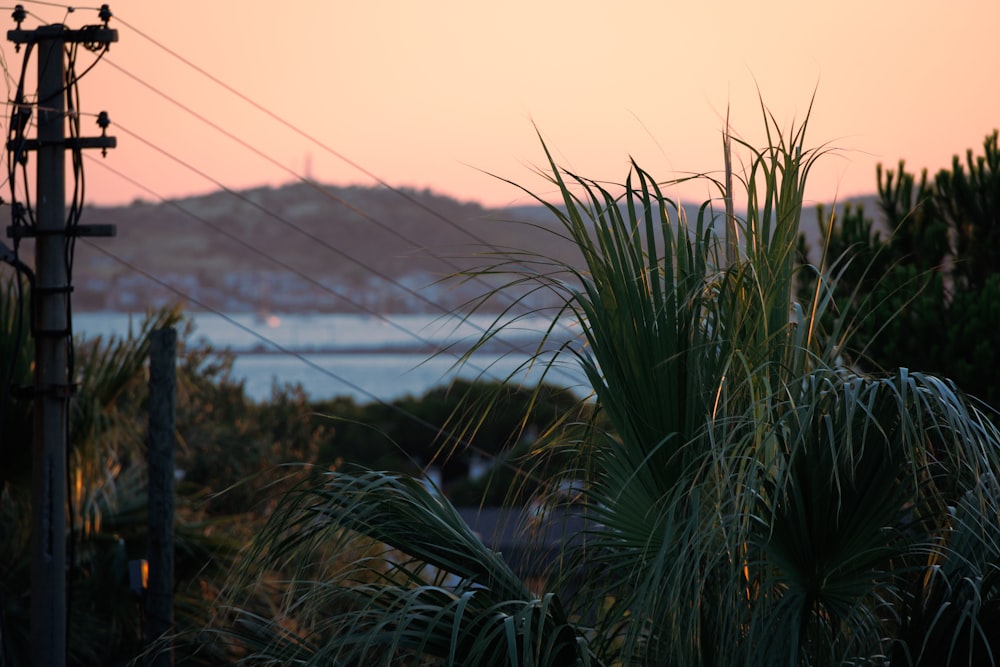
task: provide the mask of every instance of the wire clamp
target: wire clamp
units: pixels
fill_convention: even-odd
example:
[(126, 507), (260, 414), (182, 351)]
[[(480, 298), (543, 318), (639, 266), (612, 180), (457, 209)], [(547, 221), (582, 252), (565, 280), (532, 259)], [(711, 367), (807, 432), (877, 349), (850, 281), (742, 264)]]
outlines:
[[(110, 124), (110, 119), (107, 111), (101, 111), (98, 115), (96, 122), (101, 129), (102, 133), (100, 138), (107, 139), (106, 131)], [(107, 144), (102, 146), (102, 157), (107, 157)], [(107, 5), (103, 6), (107, 8)]]
[[(17, 4), (14, 9), (11, 15), (17, 25), (17, 30), (20, 31), (23, 22), (27, 16), (26, 10), (22, 4)], [(20, 43), (15, 43), (15, 51), (17, 54), (20, 50)]]

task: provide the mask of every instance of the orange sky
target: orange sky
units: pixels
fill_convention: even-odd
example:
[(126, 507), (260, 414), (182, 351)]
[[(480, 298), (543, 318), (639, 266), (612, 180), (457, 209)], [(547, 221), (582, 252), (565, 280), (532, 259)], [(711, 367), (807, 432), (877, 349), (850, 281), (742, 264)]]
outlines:
[[(119, 145), (103, 162), (87, 161), (87, 201), (106, 204), (206, 192), (218, 186), (178, 163), (185, 163), (232, 189), (287, 182), (307, 172), (321, 182), (371, 184), (370, 177), (225, 91), (143, 37), (148, 35), (390, 184), (420, 187), (491, 205), (525, 202), (518, 190), (483, 172), (494, 173), (543, 192), (546, 186), (531, 170), (544, 159), (532, 124), (536, 125), (563, 164), (586, 176), (623, 181), (630, 154), (658, 178), (721, 168), (721, 132), (728, 103), (735, 132), (756, 145), (764, 140), (757, 91), (782, 124), (802, 119), (817, 88), (808, 141), (841, 149), (822, 160), (811, 178), (810, 197), (820, 201), (874, 191), (876, 162), (893, 166), (902, 157), (912, 169), (947, 167), (953, 154), (980, 148), (984, 137), (1000, 124), (1000, 86), (996, 85), (996, 32), (1000, 24), (1000, 2), (993, 0), (920, 1), (876, 0), (808, 3), (797, 0), (667, 2), (647, 0), (510, 0), (488, 3), (477, 0), (285, 0), (281, 3), (258, 0), (122, 0), (110, 3), (120, 40), (80, 85), (83, 112), (109, 111)], [(76, 26), (97, 22), (95, 10), (64, 11), (41, 3), (24, 2), (33, 15), (23, 27), (34, 28), (41, 19)], [(248, 150), (171, 103), (172, 98), (253, 147)], [(2, 51), (8, 74), (16, 75), (23, 57), (6, 41)], [(131, 185), (101, 165), (126, 173), (155, 195)], [(88, 117), (84, 132), (99, 132)], [(145, 146), (149, 141), (176, 159)]]

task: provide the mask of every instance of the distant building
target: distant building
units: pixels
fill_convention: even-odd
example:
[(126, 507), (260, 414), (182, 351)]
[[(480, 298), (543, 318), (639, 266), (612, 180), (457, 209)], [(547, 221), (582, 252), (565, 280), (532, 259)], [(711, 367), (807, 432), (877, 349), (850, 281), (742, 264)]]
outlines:
[(458, 508), (458, 514), (488, 548), (500, 554), (511, 569), (520, 576), (532, 592), (537, 593), (546, 588), (547, 578), (562, 548), (569, 542), (583, 541), (588, 521), (582, 513), (558, 509), (540, 510), (536, 505), (522, 508)]

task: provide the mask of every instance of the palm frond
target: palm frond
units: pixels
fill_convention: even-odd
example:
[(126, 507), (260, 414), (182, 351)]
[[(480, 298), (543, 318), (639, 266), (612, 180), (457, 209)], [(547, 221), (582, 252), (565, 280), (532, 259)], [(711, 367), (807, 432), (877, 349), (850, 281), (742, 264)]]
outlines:
[[(311, 645), (305, 664), (324, 664), (325, 659), (389, 664), (405, 655), (434, 656), (448, 664), (564, 664), (568, 655), (576, 656), (582, 643), (554, 594), (536, 597), (496, 552), (489, 550), (442, 496), (413, 479), (383, 472), (325, 472), (321, 484), (309, 484), (287, 496), (247, 556), (254, 567), (285, 571), (291, 596), (307, 601), (309, 608), (296, 609), (298, 618), (316, 621), (310, 631), (292, 643), (298, 652)], [(351, 553), (357, 555), (353, 562), (321, 563), (317, 559)], [(277, 641), (270, 655), (281, 655), (283, 641)]]
[[(529, 362), (553, 370), (568, 358), (584, 371), (592, 391), (585, 410), (575, 410), (522, 455), (525, 474), (546, 481), (535, 500), (541, 513), (569, 507), (586, 518), (584, 531), (565, 541), (541, 592), (531, 592), (500, 555), (484, 546), (442, 495), (409, 478), (377, 472), (332, 472), (288, 495), (246, 556), (245, 587), (265, 572), (281, 572), (285, 603), (273, 619), (252, 618), (254, 653), (310, 664), (332, 661), (383, 663), (404, 660), (442, 664), (832, 665), (877, 662), (889, 656), (901, 664), (996, 664), (997, 576), (997, 479), (1000, 474), (1000, 435), (988, 416), (947, 380), (902, 369), (876, 378), (855, 372), (842, 356), (852, 325), (839, 320), (827, 331), (820, 324), (833, 302), (835, 271), (812, 268), (818, 279), (808, 303), (795, 303), (795, 253), (807, 176), (824, 149), (805, 148), (806, 121), (786, 133), (762, 104), (767, 144), (762, 150), (726, 134), (721, 224), (710, 200), (691, 221), (654, 178), (634, 163), (619, 190), (560, 168), (543, 140), (548, 178), (561, 195), (557, 204), (539, 198), (579, 256), (571, 261), (512, 252), (472, 275), (509, 275), (507, 286), (518, 294), (544, 289), (564, 299), (555, 316), (578, 323), (580, 336), (568, 338), (554, 320)], [(483, 346), (519, 317), (521, 302), (498, 317), (479, 342)], [(734, 144), (750, 155), (743, 173), (733, 174), (730, 151)], [(734, 210), (733, 176), (749, 202), (742, 220)], [(461, 440), (487, 422), (477, 403)]]

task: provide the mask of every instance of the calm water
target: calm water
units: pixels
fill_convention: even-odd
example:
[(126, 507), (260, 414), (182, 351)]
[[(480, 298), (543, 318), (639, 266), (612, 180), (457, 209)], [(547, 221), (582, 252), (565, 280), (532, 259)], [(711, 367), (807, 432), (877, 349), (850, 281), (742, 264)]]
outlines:
[[(478, 352), (456, 369), (457, 354), (433, 351), (452, 344), (457, 349), (467, 348), (494, 319), (483, 315), (464, 322), (425, 315), (395, 315), (384, 318), (361, 315), (288, 315), (260, 317), (249, 314), (224, 315), (191, 313), (195, 329), (190, 341), (235, 350), (234, 375), (245, 380), (247, 395), (258, 401), (270, 397), (274, 384), (301, 384), (308, 395), (316, 400), (348, 395), (360, 402), (395, 399), (409, 394), (417, 395), (458, 377), (504, 379), (513, 376), (514, 380), (532, 385), (540, 378), (540, 371), (520, 372), (548, 320), (536, 317), (519, 321), (487, 352)], [(74, 331), (87, 337), (125, 334), (140, 327), (143, 317), (119, 313), (82, 313), (74, 315)], [(568, 359), (547, 381), (571, 388), (580, 385), (584, 378)], [(572, 337), (572, 327), (567, 324), (563, 336)]]

